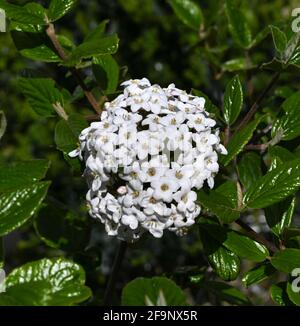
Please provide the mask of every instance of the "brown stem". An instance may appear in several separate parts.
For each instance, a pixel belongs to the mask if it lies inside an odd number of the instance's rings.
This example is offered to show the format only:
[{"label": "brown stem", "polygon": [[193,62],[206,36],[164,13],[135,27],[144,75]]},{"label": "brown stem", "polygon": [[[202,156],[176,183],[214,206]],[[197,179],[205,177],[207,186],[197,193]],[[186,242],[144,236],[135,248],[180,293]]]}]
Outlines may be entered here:
[{"label": "brown stem", "polygon": [[255,232],[250,226],[245,223],[240,219],[239,219],[234,222],[237,224],[245,230],[249,236],[250,237],[254,240],[262,244],[266,247],[272,252],[274,253],[278,251],[278,248],[272,243],[266,239],[261,235]]},{"label": "brown stem", "polygon": [[262,151],[262,152],[266,150],[267,149],[269,144],[250,144],[245,146],[246,150],[253,150]]},{"label": "brown stem", "polygon": [[104,305],[107,306],[109,305],[113,296],[118,274],[120,270],[121,265],[125,255],[127,247],[127,242],[123,241],[121,241],[119,246],[118,251],[114,259],[114,260],[107,286],[105,291],[104,298]]},{"label": "brown stem", "polygon": [[224,132],[224,145],[226,146],[228,144],[230,137],[230,128],[228,127],[227,126]]},{"label": "brown stem", "polygon": [[[73,76],[76,80],[82,89],[86,97],[93,108],[99,115],[102,111],[97,101],[94,96],[85,83],[80,73],[77,69],[73,67],[70,70]],[[57,37],[54,26],[52,23],[48,23],[48,28],[47,26],[46,32],[52,43],[60,58],[64,61],[68,58]]]},{"label": "brown stem", "polygon": [[265,89],[263,91],[258,97],[253,104],[248,112],[244,118],[237,127],[235,132],[237,132],[243,128],[244,126],[248,124],[248,123],[255,114],[259,106],[264,98],[278,80],[280,75],[280,72],[276,72],[273,76],[272,78]]}]

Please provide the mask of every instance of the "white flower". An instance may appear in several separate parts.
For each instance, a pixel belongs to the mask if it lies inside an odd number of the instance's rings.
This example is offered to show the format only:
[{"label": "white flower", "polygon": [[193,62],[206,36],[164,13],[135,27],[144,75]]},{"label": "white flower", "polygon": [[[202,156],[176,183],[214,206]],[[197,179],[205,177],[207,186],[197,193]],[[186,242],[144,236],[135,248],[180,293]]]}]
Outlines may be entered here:
[{"label": "white flower", "polygon": [[167,177],[162,177],[159,179],[154,180],[151,182],[151,186],[154,190],[153,197],[158,200],[162,199],[164,201],[168,203],[170,203],[173,199],[173,193],[177,191],[179,187],[179,183],[175,180]]},{"label": "white flower", "polygon": [[101,113],[100,121],[94,122],[80,133],[78,148],[68,154],[72,157],[78,157],[85,162],[86,168],[84,173],[89,189],[86,195],[89,214],[104,224],[107,234],[128,241],[137,241],[146,231],[158,238],[163,236],[164,230],[170,230],[179,235],[184,235],[200,213],[201,209],[197,202],[196,189],[200,189],[207,184],[211,189],[214,185],[214,178],[219,169],[217,152],[223,154],[228,153],[221,143],[218,129],[212,129],[216,123],[205,110],[205,99],[191,95],[177,88],[172,84],[163,89],[158,85],[151,85],[147,78],[124,81],[124,92],[112,101],[105,104],[105,110]]}]

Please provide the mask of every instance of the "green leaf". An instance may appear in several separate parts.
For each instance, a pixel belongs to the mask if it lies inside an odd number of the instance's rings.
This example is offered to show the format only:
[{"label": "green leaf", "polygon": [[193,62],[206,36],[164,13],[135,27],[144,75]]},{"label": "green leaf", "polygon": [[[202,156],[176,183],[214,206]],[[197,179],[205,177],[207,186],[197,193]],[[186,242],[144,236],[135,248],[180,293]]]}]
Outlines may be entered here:
[{"label": "green leaf", "polygon": [[210,116],[218,118],[218,119],[222,120],[220,113],[220,109],[217,106],[212,103],[208,96],[201,91],[194,89],[192,89],[192,93],[197,96],[202,97],[205,99],[205,111],[207,111],[210,115]]},{"label": "green leaf", "polygon": [[63,62],[60,58],[52,49],[47,46],[43,44],[33,48],[29,48],[21,50],[20,49],[20,54],[25,57],[34,60],[45,62]]},{"label": "green leaf", "polygon": [[78,144],[78,137],[81,131],[87,127],[88,125],[86,121],[81,114],[72,114],[68,116],[68,120],[61,120],[56,124],[55,133],[55,141],[57,148],[67,155],[70,152],[76,148]]},{"label": "green leaf", "polygon": [[273,284],[270,289],[270,293],[272,300],[276,303],[281,306],[286,306],[291,305],[291,303],[288,297],[286,290],[286,282],[279,282],[281,283]]},{"label": "green leaf", "polygon": [[243,13],[239,8],[235,0],[226,0],[226,12],[229,24],[229,29],[232,35],[234,40],[237,44],[243,48],[249,48],[251,45],[252,41],[252,37],[250,28],[246,19]]},{"label": "green leaf", "polygon": [[198,31],[200,30],[203,24],[203,16],[201,8],[194,2],[191,0],[168,0],[169,5],[170,4],[178,18],[185,24],[190,27]]},{"label": "green leaf", "polygon": [[247,62],[247,60],[243,57],[238,58],[232,59],[227,61],[222,64],[222,70],[225,71],[233,72],[237,71],[250,69],[252,67],[248,67]]},{"label": "green leaf", "polygon": [[48,11],[48,19],[53,22],[59,19],[69,12],[74,6],[76,4],[77,0],[51,0],[51,2]]},{"label": "green leaf", "polygon": [[97,41],[103,37],[106,27],[109,21],[110,20],[104,20],[94,29],[90,32],[88,33],[84,39],[84,43],[86,42],[93,41]]},{"label": "green leaf", "polygon": [[290,39],[285,50],[284,55],[285,66],[288,67],[289,65],[293,65],[298,66],[300,63],[300,34],[298,33],[294,33],[294,34]]},{"label": "green leaf", "polygon": [[205,283],[205,288],[216,295],[220,300],[226,301],[232,304],[237,305],[250,305],[251,303],[244,293],[242,292],[238,289],[232,286],[225,283],[217,282],[213,281],[209,281]]},{"label": "green leaf", "polygon": [[300,286],[299,281],[297,281],[295,285],[297,291],[296,292],[293,288],[293,285],[290,283],[291,282],[287,283],[287,293],[289,298],[295,305],[300,306],[300,290],[299,292]]},{"label": "green leaf", "polygon": [[256,35],[252,40],[252,41],[249,47],[247,48],[250,49],[251,49],[255,47],[265,39],[268,35],[270,31],[271,30],[267,27],[266,27],[257,34]]},{"label": "green leaf", "polygon": [[229,199],[236,208],[238,201],[237,185],[236,182],[229,180],[219,186],[214,190],[218,193],[221,194]]},{"label": "green leaf", "polygon": [[289,248],[276,252],[275,255],[272,257],[271,261],[272,265],[278,270],[286,273],[290,273],[295,269],[300,267],[300,249]]},{"label": "green leaf", "polygon": [[254,208],[262,208],[267,207],[286,198],[296,192],[300,185],[300,160],[298,159],[282,164],[265,175],[257,180],[247,191],[244,196],[243,202],[247,207]]},{"label": "green leaf", "polygon": [[243,103],[243,93],[242,86],[241,84],[238,76],[236,76],[232,79],[231,79],[229,83],[227,84],[224,96],[224,116],[225,120],[228,125],[232,125],[235,122],[239,115],[241,111]]},{"label": "green leaf", "polygon": [[118,49],[119,39],[115,33],[113,35],[101,38],[97,40],[92,40],[81,44],[72,52],[70,57],[63,63],[67,66],[71,66],[79,63],[82,59],[86,59],[102,55],[112,54],[116,53]]},{"label": "green leaf", "polygon": [[265,214],[267,223],[271,229],[274,234],[278,237],[282,238],[283,233],[286,227],[287,229],[291,224],[295,208],[296,198],[292,197],[285,200],[274,205],[270,206],[265,209]]},{"label": "green leaf", "polygon": [[261,120],[262,119],[258,119],[256,120],[251,122],[245,127],[241,130],[235,134],[233,136],[226,148],[228,152],[227,156],[222,156],[220,159],[221,163],[225,166],[226,166],[242,151],[244,147],[249,141],[252,138],[253,134]]},{"label": "green leaf", "polygon": [[216,191],[210,191],[208,194],[203,191],[199,191],[197,195],[198,200],[201,204],[203,206],[209,210],[217,216],[221,222],[226,223],[230,223],[234,221],[239,217],[240,213],[236,206],[237,206],[237,200],[235,204],[227,197]]},{"label": "green leaf", "polygon": [[248,152],[243,155],[238,165],[239,176],[242,183],[245,188],[246,189],[250,188],[252,185],[257,179],[258,178],[262,176],[261,163],[261,156],[256,153],[252,152]]},{"label": "green leaf", "polygon": [[270,170],[272,170],[277,167],[281,164],[285,162],[293,160],[297,158],[295,155],[285,148],[277,145],[275,146],[270,146],[268,149],[269,154],[271,159],[271,165]]},{"label": "green leaf", "polygon": [[279,53],[283,53],[287,46],[287,38],[284,32],[281,31],[278,27],[271,25],[269,26],[271,31],[274,44],[276,49]]},{"label": "green leaf", "polygon": [[6,1],[0,0],[0,8],[4,10],[8,18],[14,21],[24,24],[42,25],[46,25],[45,16],[45,9],[40,5],[36,3],[30,3],[24,6],[20,6],[8,3]]},{"label": "green leaf", "polygon": [[289,238],[299,237],[300,235],[300,228],[299,228],[288,227],[284,229],[283,236],[284,240],[291,239]]},{"label": "green leaf", "polygon": [[57,103],[64,107],[64,101],[63,96],[59,90],[55,87],[55,83],[52,79],[42,78],[20,78],[18,83],[24,95],[27,99],[33,110],[38,114],[42,116],[47,117],[53,116],[55,112],[53,106]]},{"label": "green leaf", "polygon": [[[0,269],[2,269],[4,265],[4,253],[3,238],[0,238]],[[1,285],[2,285],[0,281],[0,289],[1,289]],[[1,270],[0,272],[0,277],[1,275]],[[1,281],[1,276],[0,279]],[[0,292],[1,294],[1,291]]]},{"label": "green leaf", "polygon": [[300,91],[298,91],[284,101],[282,105],[284,112],[283,116],[280,119],[276,120],[273,126],[272,133],[273,136],[281,129],[283,132],[282,140],[290,140],[295,138],[300,135]]},{"label": "green leaf", "polygon": [[45,177],[45,175],[49,167],[50,162],[46,160],[34,160],[28,161],[15,163],[10,165],[2,164],[0,166],[0,193],[4,191],[10,190],[16,188],[25,186],[36,182]]},{"label": "green leaf", "polygon": [[47,193],[48,188],[50,184],[49,182],[40,182],[12,191],[0,195],[0,236],[7,234],[16,229],[22,225],[30,219],[37,211],[40,207],[43,200]]},{"label": "green leaf", "polygon": [[7,126],[7,122],[6,117],[3,111],[0,111],[0,141],[1,139],[5,133]]},{"label": "green leaf", "polygon": [[19,305],[26,306],[68,306],[76,304],[86,300],[91,296],[91,290],[84,285],[85,281],[85,273],[81,266],[64,258],[54,258],[50,259],[43,259],[33,262],[28,263],[12,271],[7,277],[5,281],[6,291],[4,298],[0,293],[0,305],[7,304],[7,297]]},{"label": "green leaf", "polygon": [[285,99],[289,97],[294,94],[295,90],[294,88],[286,85],[285,86],[281,86],[277,87],[274,93],[277,96]]},{"label": "green leaf", "polygon": [[212,237],[222,245],[239,256],[239,257],[244,258],[258,262],[264,261],[269,255],[268,250],[262,245],[251,239],[245,235],[233,230],[214,224],[200,223],[199,227],[205,231],[203,232],[208,232]]},{"label": "green leaf", "polygon": [[[119,78],[119,67],[117,63],[114,58],[110,55],[102,55],[104,56],[94,57],[93,60],[93,65],[94,63],[93,69],[95,77],[97,78],[97,74],[95,74],[95,70],[94,68],[95,66],[100,67],[105,71],[107,79],[106,88],[106,92],[107,94],[114,93],[116,90],[118,86]],[[102,86],[101,83],[100,86]]]},{"label": "green leaf", "polygon": [[37,29],[36,26],[30,25],[25,25],[28,27],[24,28],[22,25],[21,28],[14,26],[15,30],[11,30],[11,35],[13,39],[15,45],[22,55],[28,58],[44,62],[61,62],[61,60],[54,50],[53,46],[50,41],[47,37],[45,33],[39,33],[40,29]]},{"label": "green leaf", "polygon": [[184,293],[174,282],[167,278],[163,277],[144,278],[140,277],[128,283],[124,288],[122,292],[122,306],[148,306],[152,305],[157,306],[183,306],[187,305],[186,301],[186,297]]},{"label": "green leaf", "polygon": [[263,281],[275,273],[276,270],[273,267],[270,263],[266,263],[255,267],[249,271],[245,273],[242,280],[243,284],[247,287],[251,286],[250,285],[259,283]]},{"label": "green leaf", "polygon": [[240,270],[240,260],[238,256],[234,253],[221,245],[212,237],[206,232],[205,232],[200,227],[200,235],[204,250],[205,253],[211,266],[218,276],[222,278],[223,280],[228,281],[234,280],[238,277]]}]

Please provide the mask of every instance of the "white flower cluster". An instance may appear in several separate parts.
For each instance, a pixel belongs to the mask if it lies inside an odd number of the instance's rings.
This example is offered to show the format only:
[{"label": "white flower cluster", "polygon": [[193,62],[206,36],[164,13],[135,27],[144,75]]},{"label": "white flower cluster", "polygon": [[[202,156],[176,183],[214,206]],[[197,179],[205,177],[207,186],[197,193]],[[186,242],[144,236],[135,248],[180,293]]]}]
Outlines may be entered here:
[{"label": "white flower cluster", "polygon": [[101,116],[101,121],[91,123],[90,127],[83,130],[79,138],[80,148],[70,153],[70,156],[79,156],[86,164],[85,175],[90,189],[86,195],[92,217],[100,219],[109,235],[128,241],[135,241],[147,230],[155,237],[162,237],[165,228],[181,235],[185,233],[188,227],[192,225],[201,211],[196,202],[196,189],[200,189],[206,181],[211,189],[214,185],[214,177],[219,168],[217,152],[227,154],[226,149],[221,145],[217,130],[211,132],[216,123],[204,109],[205,99],[193,96],[177,88],[172,84],[163,89],[158,85],[151,85],[147,78],[139,80],[130,80],[123,83],[124,92],[113,101],[105,104],[105,110]]}]

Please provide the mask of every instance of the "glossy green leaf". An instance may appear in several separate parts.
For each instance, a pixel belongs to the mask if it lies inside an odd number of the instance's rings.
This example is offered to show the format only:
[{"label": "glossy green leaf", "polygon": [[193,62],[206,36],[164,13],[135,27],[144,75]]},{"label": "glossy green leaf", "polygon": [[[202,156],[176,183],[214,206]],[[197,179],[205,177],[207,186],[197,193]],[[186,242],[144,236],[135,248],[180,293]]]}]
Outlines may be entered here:
[{"label": "glossy green leaf", "polygon": [[229,180],[228,180],[216,188],[215,191],[219,194],[221,194],[229,199],[236,208],[238,201],[237,185],[236,182]]},{"label": "glossy green leaf", "polygon": [[235,42],[240,46],[244,48],[249,48],[251,45],[252,41],[252,37],[250,28],[248,23],[243,13],[239,8],[236,1],[234,0],[226,0],[226,14],[228,19],[229,25],[229,29],[232,35]]},{"label": "glossy green leaf", "polygon": [[219,282],[211,281],[209,281],[205,283],[205,288],[216,295],[219,300],[225,301],[230,303],[234,305],[251,305],[251,303],[245,294],[238,289],[228,284]]},{"label": "glossy green leaf", "polygon": [[239,257],[258,262],[264,261],[269,255],[268,250],[262,245],[251,239],[245,235],[239,232],[214,224],[200,223],[199,227],[205,231],[203,232],[208,232],[213,238],[229,250],[233,252],[239,256]]},{"label": "glossy green leaf", "polygon": [[256,120],[251,122],[245,127],[241,130],[235,134],[233,136],[226,148],[228,152],[227,156],[222,156],[220,160],[222,164],[226,166],[227,165],[240,153],[252,137],[255,130],[260,122],[260,118]]},{"label": "glossy green leaf", "polygon": [[226,87],[225,93],[224,96],[224,117],[227,124],[230,125],[234,123],[238,117],[241,111],[243,103],[243,93],[242,86],[241,84],[238,76],[235,76],[234,78],[230,80]]},{"label": "glossy green leaf", "polygon": [[7,1],[0,0],[0,8],[4,10],[8,18],[14,21],[25,24],[44,25],[46,25],[45,16],[45,9],[40,5],[36,3],[30,3],[24,6],[15,5],[7,2]]},{"label": "glossy green leaf", "polygon": [[275,121],[272,131],[272,135],[274,135],[280,130],[284,131],[283,132],[282,140],[290,140],[295,138],[300,135],[300,90],[291,96],[285,100],[282,106],[284,113],[280,118]]},{"label": "glossy green leaf", "polygon": [[40,207],[43,200],[47,193],[50,182],[39,182],[16,190],[4,193],[0,197],[0,236],[7,234],[16,229],[22,225],[30,219],[37,211]]},{"label": "glossy green leaf", "polygon": [[76,4],[77,0],[51,0],[51,2],[48,11],[48,19],[53,22],[59,19],[69,12],[74,6]]},{"label": "glossy green leaf", "polygon": [[271,286],[270,291],[270,295],[273,301],[280,306],[286,306],[291,305],[291,303],[289,299],[286,291],[287,283],[285,282],[279,282],[281,283],[274,284]]},{"label": "glossy green leaf", "polygon": [[259,266],[257,266],[245,273],[242,280],[243,284],[247,287],[248,287],[253,284],[257,284],[263,281],[268,278],[275,273],[276,270],[274,268],[270,263],[266,263]]},{"label": "glossy green leaf", "polygon": [[56,124],[55,133],[55,141],[58,149],[62,151],[63,153],[67,154],[76,148],[78,144],[78,137],[81,131],[88,126],[86,121],[81,114],[70,114],[67,121],[61,120]]},{"label": "glossy green leaf", "polygon": [[285,148],[277,145],[275,146],[270,146],[268,149],[269,154],[271,159],[271,163],[270,170],[272,170],[279,166],[281,164],[285,162],[293,160],[297,158],[296,155],[295,155]]},{"label": "glossy green leaf", "polygon": [[105,30],[107,25],[109,21],[110,20],[104,20],[95,28],[88,33],[84,39],[84,43],[86,42],[93,41],[97,41],[103,37],[104,35]]},{"label": "glossy green leaf", "polygon": [[290,65],[298,66],[300,63],[300,37],[299,33],[294,33],[294,34],[290,39],[288,42],[287,46],[284,53],[284,60],[287,68]]},{"label": "glossy green leaf", "polygon": [[284,32],[281,31],[278,27],[270,25],[270,28],[272,35],[273,40],[276,50],[280,53],[284,52],[285,48],[286,50],[287,42],[287,38]]},{"label": "glossy green leaf", "polygon": [[60,58],[52,49],[45,45],[39,45],[39,46],[32,48],[24,49],[20,51],[20,54],[25,57],[34,60],[45,62],[59,62],[63,61]]},{"label": "glossy green leaf", "polygon": [[118,49],[119,39],[115,33],[113,35],[101,38],[97,40],[92,40],[81,44],[72,52],[70,57],[66,60],[64,64],[68,66],[74,65],[81,61],[82,59],[86,59],[102,55],[112,54],[116,53]]},{"label": "glossy green leaf", "polygon": [[288,284],[287,282],[287,293],[289,298],[295,305],[300,306],[300,284],[299,280],[295,280],[294,283],[289,282]]},{"label": "glossy green leaf", "polygon": [[[105,71],[107,81],[106,84],[106,93],[110,94],[115,92],[118,86],[119,80],[119,67],[117,63],[114,58],[110,55],[102,55],[104,56],[95,57],[93,58],[93,62],[94,66],[101,67],[101,69]],[[93,69],[95,77],[97,78],[97,74],[95,74],[95,69]],[[100,86],[102,86],[101,83]]]},{"label": "glossy green leaf", "polygon": [[27,99],[33,110],[38,114],[45,117],[49,117],[54,115],[55,113],[53,106],[58,103],[62,106],[64,105],[64,101],[63,96],[59,90],[55,87],[55,83],[52,79],[44,78],[20,78],[18,84],[22,92]]},{"label": "glossy green leaf", "polygon": [[278,270],[286,273],[290,273],[295,269],[300,267],[300,249],[289,248],[276,252],[275,255],[272,257],[271,261],[272,265]]},{"label": "glossy green leaf", "polygon": [[197,96],[202,97],[205,99],[205,110],[213,117],[215,117],[221,120],[222,120],[220,112],[220,110],[217,106],[212,103],[208,96],[201,91],[194,89],[192,89],[192,93]]},{"label": "glossy green leaf", "polygon": [[198,31],[201,27],[203,23],[203,16],[201,8],[193,1],[191,0],[168,0],[169,5],[170,4],[178,18],[185,24],[190,27]]},{"label": "glossy green leaf", "polygon": [[240,260],[238,256],[234,253],[223,246],[210,235],[202,229],[200,227],[200,235],[204,250],[204,251],[211,266],[218,276],[222,278],[223,280],[228,281],[234,280],[238,277],[240,270]]},{"label": "glossy green leaf", "polygon": [[183,306],[187,305],[186,301],[186,297],[184,293],[174,282],[169,279],[165,277],[160,277],[146,278],[140,277],[128,283],[124,288],[122,294],[122,306]]},{"label": "glossy green leaf", "polygon": [[292,198],[287,198],[287,199],[274,205],[270,206],[265,209],[265,212],[266,220],[268,224],[272,231],[276,236],[281,238],[286,227],[287,229],[291,224],[295,208],[296,198],[294,197],[290,197]]},{"label": "glossy green leaf", "polygon": [[5,282],[6,288],[6,292],[4,297],[0,293],[0,305],[7,304],[7,297],[19,305],[26,306],[68,306],[76,304],[86,300],[91,296],[91,290],[85,286],[85,273],[81,266],[64,258],[56,258],[48,259],[46,258],[38,261],[28,263],[12,271],[7,277]]},{"label": "glossy green leaf", "polygon": [[238,167],[239,177],[245,189],[248,189],[257,179],[258,178],[262,176],[261,163],[261,157],[257,153],[251,152],[249,152],[244,154],[238,164]]},{"label": "glossy green leaf", "polygon": [[33,160],[31,161],[27,161],[15,163],[10,165],[4,164],[0,164],[0,193],[8,190],[29,185],[36,182],[45,177],[45,175],[49,167],[49,161],[45,160]]},{"label": "glossy green leaf", "polygon": [[262,208],[267,207],[286,198],[296,192],[300,185],[300,160],[298,159],[279,165],[277,168],[270,171],[265,175],[257,180],[246,192],[243,199],[245,206],[252,208]]},{"label": "glossy green leaf", "polygon": [[239,217],[240,213],[237,207],[237,201],[235,204],[227,197],[216,191],[211,190],[208,194],[203,191],[199,191],[197,195],[198,200],[200,204],[209,210],[213,213],[218,216],[219,220],[224,223],[229,223],[236,220]]}]

